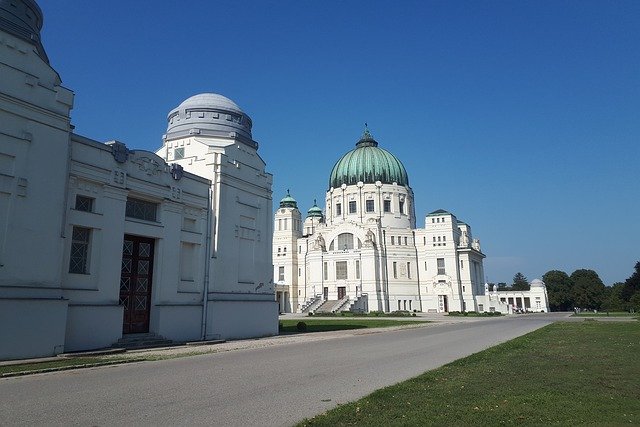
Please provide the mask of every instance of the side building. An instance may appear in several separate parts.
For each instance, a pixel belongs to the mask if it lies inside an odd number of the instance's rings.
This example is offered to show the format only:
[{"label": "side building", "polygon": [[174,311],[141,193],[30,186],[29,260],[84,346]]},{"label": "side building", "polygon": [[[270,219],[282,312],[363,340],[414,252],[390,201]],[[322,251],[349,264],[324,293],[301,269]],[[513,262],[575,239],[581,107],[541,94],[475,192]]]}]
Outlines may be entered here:
[{"label": "side building", "polygon": [[[64,352],[107,347],[141,335],[147,339],[187,341],[209,338],[237,338],[277,334],[277,306],[273,299],[271,259],[271,175],[264,171],[265,164],[256,153],[257,145],[249,136],[226,132],[219,147],[209,146],[202,158],[189,155],[180,160],[167,144],[182,144],[171,120],[187,120],[169,113],[169,127],[163,148],[156,153],[131,149],[116,140],[105,144],[74,133],[70,118],[74,96],[51,66],[39,37],[44,17],[35,0],[0,0],[0,191],[0,343],[0,359],[48,356]],[[235,123],[238,107],[233,102],[219,95],[206,94],[188,99],[180,106],[191,106],[194,99],[208,99],[206,107],[220,116],[214,120],[210,114],[204,121]]]},{"label": "side building", "polygon": [[510,312],[509,301],[513,304],[524,299],[489,297],[484,284],[483,254],[479,240],[473,237],[470,225],[460,220],[452,213],[439,209],[426,215],[424,228],[417,228],[413,190],[409,185],[409,177],[402,162],[390,152],[380,147],[369,131],[365,130],[355,148],[342,156],[330,171],[324,213],[315,203],[303,220],[296,200],[288,193],[281,201],[275,214],[273,248],[274,274],[276,281],[276,298],[281,312],[393,311],[400,310],[439,313],[453,311],[491,311]]}]

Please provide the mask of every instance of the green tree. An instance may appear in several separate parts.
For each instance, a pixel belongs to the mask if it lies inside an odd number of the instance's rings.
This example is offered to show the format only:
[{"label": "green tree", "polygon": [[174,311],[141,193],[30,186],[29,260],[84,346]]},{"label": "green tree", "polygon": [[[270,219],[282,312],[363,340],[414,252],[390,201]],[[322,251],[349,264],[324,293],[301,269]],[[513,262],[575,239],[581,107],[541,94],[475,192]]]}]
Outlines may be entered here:
[{"label": "green tree", "polygon": [[600,309],[605,295],[605,287],[598,275],[594,270],[580,269],[573,272],[570,277],[573,284],[572,291],[572,296],[574,303],[577,307],[588,309]]},{"label": "green tree", "polygon": [[519,272],[514,276],[513,277],[513,285],[511,285],[511,289],[515,291],[527,291],[530,289],[529,282],[525,276],[525,275]]},{"label": "green tree", "polygon": [[612,311],[626,311],[628,303],[622,298],[622,292],[624,287],[624,283],[618,282],[611,286],[605,288],[605,293],[603,302],[602,307],[603,310]]},{"label": "green tree", "polygon": [[631,296],[629,303],[629,308],[635,311],[636,312],[640,312],[640,291],[637,292]]},{"label": "green tree", "polygon": [[635,293],[640,292],[640,261],[635,264],[635,272],[625,281],[621,296],[625,301],[629,302],[631,298]]},{"label": "green tree", "polygon": [[572,283],[570,278],[565,272],[557,270],[551,270],[543,275],[542,279],[546,286],[549,300],[550,310],[553,311],[569,311],[573,310],[574,306],[572,295]]}]

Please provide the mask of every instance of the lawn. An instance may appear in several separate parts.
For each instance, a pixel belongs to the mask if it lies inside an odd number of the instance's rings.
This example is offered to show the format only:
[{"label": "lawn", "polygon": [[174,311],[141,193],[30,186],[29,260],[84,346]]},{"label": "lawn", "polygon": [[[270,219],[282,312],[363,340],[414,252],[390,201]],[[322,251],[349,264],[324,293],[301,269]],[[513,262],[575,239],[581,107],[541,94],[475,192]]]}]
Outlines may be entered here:
[{"label": "lawn", "polygon": [[559,322],[516,339],[444,366],[402,383],[379,390],[361,400],[344,405],[312,419],[303,421],[300,425],[327,426],[366,425],[481,425],[512,424],[545,425],[549,424],[572,425],[578,424],[603,425],[640,424],[640,391],[637,384],[640,373],[640,325],[636,322],[592,322]]},{"label": "lawn", "polygon": [[304,322],[307,327],[307,332],[319,332],[356,329],[388,327],[406,325],[415,325],[428,322],[408,320],[372,319],[365,319],[349,318],[344,320],[340,319],[286,319],[280,321],[281,326],[280,333],[289,333],[300,332],[297,327],[298,322]]},{"label": "lawn", "polygon": [[38,371],[63,369],[102,365],[106,364],[123,363],[123,361],[132,361],[131,359],[119,358],[115,358],[107,359],[103,357],[74,357],[70,358],[59,358],[61,359],[46,362],[34,363],[25,363],[10,365],[0,366],[0,375],[21,372]]},{"label": "lawn", "polygon": [[575,313],[571,316],[580,317],[635,317],[639,315],[638,313],[620,312],[611,312],[601,311],[596,313],[592,312],[587,312]]}]

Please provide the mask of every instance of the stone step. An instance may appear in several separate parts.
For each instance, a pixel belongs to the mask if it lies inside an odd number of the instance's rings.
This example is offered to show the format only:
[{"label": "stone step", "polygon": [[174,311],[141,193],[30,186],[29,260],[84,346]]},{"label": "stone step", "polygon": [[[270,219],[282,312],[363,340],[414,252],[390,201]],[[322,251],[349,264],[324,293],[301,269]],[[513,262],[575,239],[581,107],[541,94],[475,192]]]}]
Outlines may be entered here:
[{"label": "stone step", "polygon": [[126,334],[111,346],[117,348],[133,349],[163,347],[177,344],[172,341],[154,333],[143,333],[139,334]]}]

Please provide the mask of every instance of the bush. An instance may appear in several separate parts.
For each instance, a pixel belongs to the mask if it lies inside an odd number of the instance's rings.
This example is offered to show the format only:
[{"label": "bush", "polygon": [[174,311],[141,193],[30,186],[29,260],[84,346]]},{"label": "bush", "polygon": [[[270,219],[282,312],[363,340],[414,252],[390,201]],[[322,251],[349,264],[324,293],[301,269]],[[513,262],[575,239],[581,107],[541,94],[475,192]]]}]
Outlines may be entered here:
[{"label": "bush", "polygon": [[308,316],[312,316],[315,314],[312,312],[308,312]]},{"label": "bush", "polygon": [[307,330],[307,325],[305,322],[301,321],[296,324],[297,331],[302,332],[306,332]]},{"label": "bush", "polygon": [[283,327],[283,324],[280,320],[279,325],[279,331],[282,331]]}]

